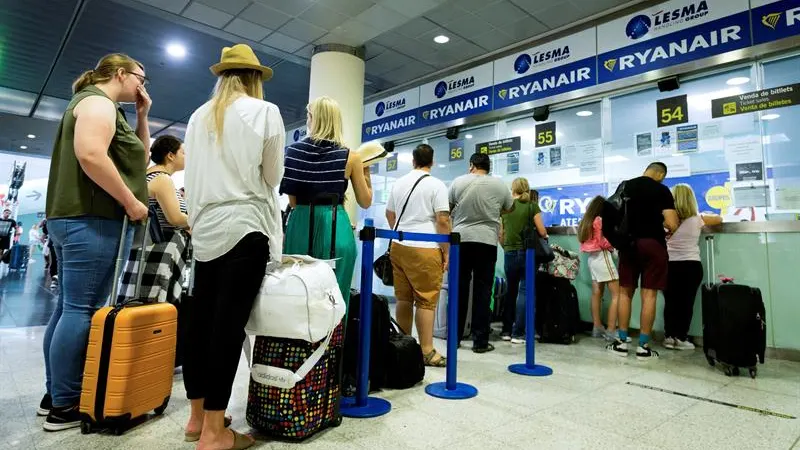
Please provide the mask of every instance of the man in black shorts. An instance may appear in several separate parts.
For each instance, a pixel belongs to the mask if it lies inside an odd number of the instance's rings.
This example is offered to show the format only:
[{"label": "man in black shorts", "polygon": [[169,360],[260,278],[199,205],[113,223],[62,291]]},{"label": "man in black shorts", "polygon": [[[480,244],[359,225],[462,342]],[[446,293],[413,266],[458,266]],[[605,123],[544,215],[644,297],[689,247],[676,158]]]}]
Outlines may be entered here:
[{"label": "man in black shorts", "polygon": [[646,360],[658,355],[650,347],[651,334],[655,319],[657,292],[666,288],[667,282],[668,255],[666,245],[666,236],[665,227],[671,234],[678,228],[679,222],[672,194],[662,183],[667,173],[667,166],[660,162],[654,162],[648,166],[643,176],[626,181],[624,189],[625,194],[629,199],[627,203],[627,217],[630,236],[634,240],[629,248],[619,249],[620,255],[619,259],[620,293],[618,316],[619,324],[619,338],[607,346],[615,354],[623,357],[628,355],[627,337],[631,314],[632,299],[641,277],[641,294],[642,304],[639,343],[636,353],[637,359]]},{"label": "man in black shorts", "polygon": [[0,220],[0,260],[4,260],[7,252],[11,248],[12,242],[16,236],[17,228],[17,224],[15,220],[11,219],[11,209],[5,209]]}]

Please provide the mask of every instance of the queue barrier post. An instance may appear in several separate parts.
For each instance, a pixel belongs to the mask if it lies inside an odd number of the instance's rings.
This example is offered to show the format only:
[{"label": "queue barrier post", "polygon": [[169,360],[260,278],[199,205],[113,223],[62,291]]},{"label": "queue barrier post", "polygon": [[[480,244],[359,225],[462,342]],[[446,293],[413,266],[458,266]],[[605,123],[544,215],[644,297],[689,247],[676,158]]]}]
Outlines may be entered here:
[{"label": "queue barrier post", "polygon": [[391,403],[384,399],[368,396],[369,388],[369,368],[372,322],[372,299],[373,287],[372,262],[374,258],[374,245],[376,237],[376,231],[373,219],[366,219],[364,228],[359,232],[362,245],[361,290],[358,357],[357,361],[356,396],[343,398],[340,409],[343,416],[351,418],[371,418],[384,415],[391,411]]},{"label": "queue barrier post", "polygon": [[509,365],[508,370],[511,372],[519,375],[539,377],[552,375],[553,371],[551,368],[543,365],[536,364],[535,359],[535,306],[536,302],[535,281],[535,253],[532,245],[527,245],[526,256],[526,274],[525,278],[526,288],[526,359],[525,363]]}]

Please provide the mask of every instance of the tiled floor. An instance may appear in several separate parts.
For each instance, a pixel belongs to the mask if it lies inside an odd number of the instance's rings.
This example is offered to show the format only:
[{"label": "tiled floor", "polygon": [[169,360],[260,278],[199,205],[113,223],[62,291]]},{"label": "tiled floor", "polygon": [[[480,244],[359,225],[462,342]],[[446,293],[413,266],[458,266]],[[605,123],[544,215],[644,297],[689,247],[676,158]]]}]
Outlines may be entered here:
[{"label": "tiled floor", "polygon": [[[426,396],[422,386],[404,391],[389,391],[378,394],[392,402],[393,409],[387,416],[364,420],[346,419],[341,427],[324,432],[300,447],[312,449],[484,449],[496,447],[511,449],[784,449],[800,448],[800,419],[784,419],[631,386],[628,381],[800,417],[800,363],[772,360],[760,368],[758,379],[728,378],[707,366],[701,353],[678,353],[662,351],[660,360],[641,364],[632,357],[625,360],[607,354],[601,343],[588,337],[572,347],[541,345],[536,348],[539,361],[552,367],[555,373],[549,378],[526,378],[507,373],[506,366],[523,358],[523,348],[498,342],[496,352],[479,356],[466,349],[458,351],[460,380],[474,384],[480,390],[478,397],[463,401],[445,401]],[[186,449],[194,447],[182,441],[182,426],[189,413],[181,376],[176,375],[172,401],[164,417],[155,418],[120,436],[98,434],[83,437],[77,429],[52,434],[41,431],[42,419],[35,417],[35,410],[43,391],[43,370],[41,354],[42,327],[0,329],[0,449]],[[244,360],[238,375],[230,410],[237,430],[248,430],[244,417],[248,378]],[[275,449],[299,447],[295,444],[261,440],[256,448]],[[428,369],[424,383],[443,380],[444,369]]]},{"label": "tiled floor", "polygon": [[[377,394],[392,402],[393,410],[383,417],[365,420],[345,419],[341,427],[327,431],[302,444],[289,444],[262,439],[255,448],[362,449],[582,449],[800,449],[800,419],[785,419],[629,385],[636,383],[800,417],[800,363],[771,360],[761,367],[756,381],[747,377],[729,378],[707,365],[701,352],[677,353],[660,348],[661,359],[645,363],[609,355],[599,341],[586,337],[573,346],[538,345],[537,361],[553,368],[555,374],[546,378],[528,378],[510,374],[506,365],[524,360],[524,348],[496,341],[497,352],[477,356],[467,349],[459,350],[459,380],[476,385],[480,394],[472,400],[448,401],[427,397],[422,386],[404,391],[388,391]],[[182,426],[187,419],[189,407],[180,374],[176,375],[172,399],[166,413],[136,427],[121,437],[102,433],[84,437],[77,429],[52,434],[41,430],[43,419],[35,417],[35,410],[43,393],[44,377],[41,350],[43,332],[45,323],[54,299],[44,287],[41,269],[34,264],[26,276],[0,274],[0,449],[67,449],[193,449],[193,445],[182,442]],[[248,376],[243,357],[229,411],[234,417],[234,429],[248,431],[244,418]],[[424,384],[444,380],[444,369],[428,369]]]}]

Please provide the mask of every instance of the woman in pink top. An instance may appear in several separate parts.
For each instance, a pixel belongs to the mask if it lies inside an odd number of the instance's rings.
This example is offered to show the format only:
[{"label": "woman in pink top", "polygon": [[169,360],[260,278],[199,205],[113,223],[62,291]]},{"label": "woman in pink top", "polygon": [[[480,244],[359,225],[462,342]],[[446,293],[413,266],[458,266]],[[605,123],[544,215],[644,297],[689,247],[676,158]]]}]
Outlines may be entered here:
[{"label": "woman in pink top", "polygon": [[[602,234],[602,220],[601,215],[605,199],[601,196],[597,196],[590,202],[578,228],[578,238],[581,244],[580,250],[588,255],[588,264],[592,277],[592,288],[591,309],[594,326],[592,337],[612,339],[616,338],[615,334],[617,315],[617,306],[619,295],[619,276],[612,256],[614,248]],[[604,329],[601,317],[601,310],[602,300],[606,285],[610,289],[612,301],[608,313],[608,330]]]},{"label": "woman in pink top", "polygon": [[669,349],[682,350],[692,350],[696,347],[688,340],[688,333],[692,319],[695,298],[703,277],[703,267],[701,262],[699,241],[703,225],[718,225],[723,222],[721,216],[709,214],[699,215],[695,193],[688,184],[677,184],[672,190],[680,225],[673,235],[669,237],[667,244],[669,256],[668,277],[667,287],[664,292],[665,302],[664,315],[665,337],[664,346]]}]

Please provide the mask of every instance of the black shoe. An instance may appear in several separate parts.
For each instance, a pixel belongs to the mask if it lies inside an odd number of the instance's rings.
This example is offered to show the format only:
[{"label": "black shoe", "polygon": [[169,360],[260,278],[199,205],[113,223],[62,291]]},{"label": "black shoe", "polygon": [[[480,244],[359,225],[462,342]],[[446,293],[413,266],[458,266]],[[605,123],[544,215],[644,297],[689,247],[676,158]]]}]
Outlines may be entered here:
[{"label": "black shoe", "polygon": [[39,407],[37,411],[37,416],[41,417],[48,416],[52,408],[52,399],[51,395],[46,393],[42,399],[40,403]]},{"label": "black shoe", "polygon": [[500,335],[501,339],[504,341],[510,341],[512,338],[512,334],[509,332],[502,332]]},{"label": "black shoe", "polygon": [[638,360],[645,361],[655,359],[659,357],[658,352],[650,348],[649,343],[644,346],[639,346],[636,352],[636,356]]},{"label": "black shoe", "polygon": [[495,347],[491,344],[487,344],[486,346],[478,347],[473,347],[473,352],[479,354],[487,353],[495,350]]},{"label": "black shoe", "polygon": [[44,431],[59,431],[79,427],[81,424],[81,420],[79,406],[75,405],[67,408],[52,408],[43,426]]},{"label": "black shoe", "polygon": [[616,338],[615,341],[607,345],[606,347],[612,354],[623,357],[628,357],[628,344]]}]

